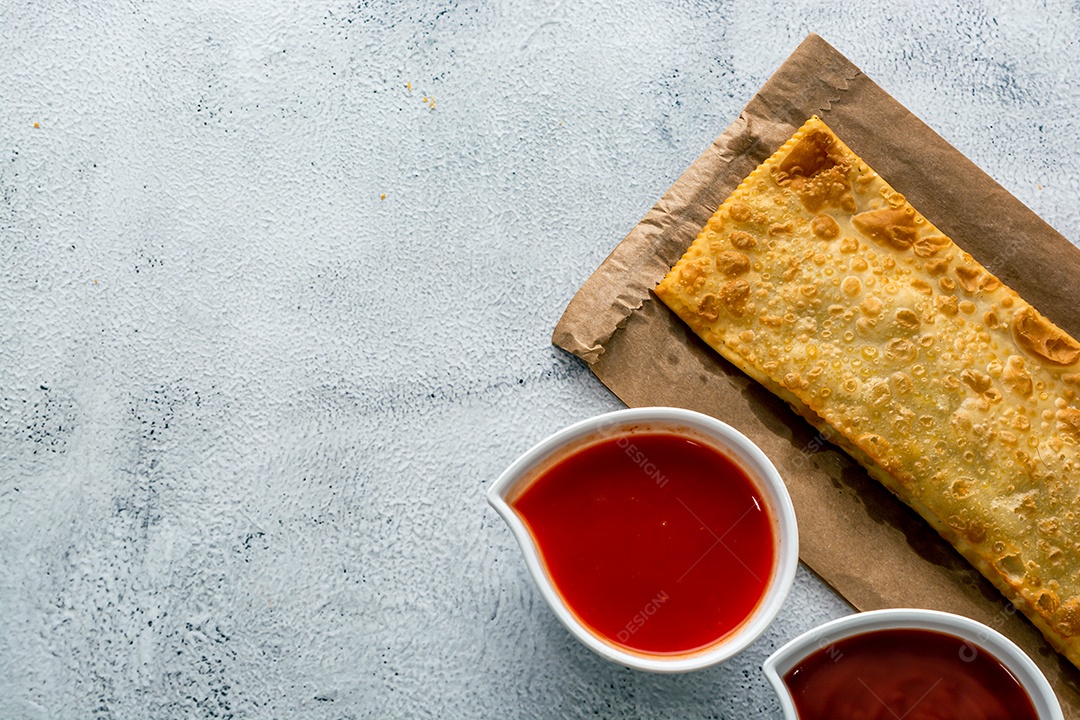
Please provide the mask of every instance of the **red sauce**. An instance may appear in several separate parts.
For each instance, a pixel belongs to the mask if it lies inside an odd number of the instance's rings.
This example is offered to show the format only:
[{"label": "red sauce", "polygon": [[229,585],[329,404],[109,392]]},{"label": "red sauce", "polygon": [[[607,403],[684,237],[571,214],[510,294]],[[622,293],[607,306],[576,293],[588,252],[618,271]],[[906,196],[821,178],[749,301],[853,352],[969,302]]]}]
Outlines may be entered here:
[{"label": "red sauce", "polygon": [[732,460],[706,445],[673,434],[639,434],[608,439],[565,458],[533,482],[512,504],[532,533],[551,580],[569,608],[587,628],[610,643],[644,654],[684,654],[707,648],[737,628],[759,604],[772,574],[776,556],[773,523],[754,484]]},{"label": "red sauce", "polygon": [[954,636],[926,630],[897,629],[871,632],[845,639],[814,653],[784,676],[784,680],[792,695],[800,720],[842,720],[858,718],[862,720],[1037,720],[1038,716],[1027,693],[1010,671],[993,655]]}]

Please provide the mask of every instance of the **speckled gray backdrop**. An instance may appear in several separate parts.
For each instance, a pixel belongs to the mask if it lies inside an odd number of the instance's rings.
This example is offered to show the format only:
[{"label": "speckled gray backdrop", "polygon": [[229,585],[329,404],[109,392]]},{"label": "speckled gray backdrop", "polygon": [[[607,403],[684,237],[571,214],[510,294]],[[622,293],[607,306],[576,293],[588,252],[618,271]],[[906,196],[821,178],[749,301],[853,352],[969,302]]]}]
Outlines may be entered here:
[{"label": "speckled gray backdrop", "polygon": [[50,2],[1,0],[0,13],[0,717],[686,717],[775,718],[780,713],[757,668],[770,649],[812,625],[847,612],[844,604],[804,571],[776,627],[745,655],[723,667],[679,677],[650,676],[608,665],[574,642],[542,604],[508,531],[483,501],[484,488],[518,452],[566,423],[619,405],[578,362],[549,346],[550,330],[575,289],[807,33],[816,30],[1074,242],[1080,239],[1078,148],[1080,3],[929,3],[763,2],[480,3],[410,2],[343,4]]}]

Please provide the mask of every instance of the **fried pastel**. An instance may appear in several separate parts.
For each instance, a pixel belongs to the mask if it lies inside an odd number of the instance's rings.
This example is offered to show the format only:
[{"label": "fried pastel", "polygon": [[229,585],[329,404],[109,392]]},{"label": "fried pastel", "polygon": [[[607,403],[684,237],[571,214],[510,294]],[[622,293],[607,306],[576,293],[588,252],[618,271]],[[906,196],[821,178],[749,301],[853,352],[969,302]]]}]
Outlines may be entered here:
[{"label": "fried pastel", "polygon": [[683,257],[658,286],[655,293],[715,350],[790,404],[920,514],[1023,611],[1059,651],[1080,667],[1080,399],[1080,343],[1050,322],[937,229],[846,146],[815,116],[738,187],[707,223]]}]

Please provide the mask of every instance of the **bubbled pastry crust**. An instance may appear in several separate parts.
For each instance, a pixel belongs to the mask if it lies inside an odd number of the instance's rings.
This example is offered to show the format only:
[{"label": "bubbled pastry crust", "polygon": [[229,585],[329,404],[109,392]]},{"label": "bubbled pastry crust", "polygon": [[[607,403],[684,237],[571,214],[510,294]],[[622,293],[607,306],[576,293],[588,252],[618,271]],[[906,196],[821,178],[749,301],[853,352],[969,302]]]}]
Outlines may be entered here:
[{"label": "bubbled pastry crust", "polygon": [[682,258],[656,288],[656,294],[714,349],[788,402],[817,426],[829,426],[843,446],[876,477],[915,509],[1014,602],[1075,665],[1080,664],[1080,345],[952,242],[844,144],[818,117],[809,119],[782,148],[756,169],[719,208]]}]

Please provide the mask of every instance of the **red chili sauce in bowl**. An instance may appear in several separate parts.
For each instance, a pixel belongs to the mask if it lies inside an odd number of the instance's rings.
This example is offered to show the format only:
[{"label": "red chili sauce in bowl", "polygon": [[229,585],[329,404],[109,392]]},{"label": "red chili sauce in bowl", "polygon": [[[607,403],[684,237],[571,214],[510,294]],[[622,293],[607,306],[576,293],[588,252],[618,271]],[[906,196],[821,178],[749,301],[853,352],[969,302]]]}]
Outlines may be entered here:
[{"label": "red chili sauce in bowl", "polygon": [[784,676],[783,680],[791,695],[800,720],[964,720],[1039,720],[1028,694],[1017,679],[996,657],[958,637],[934,631],[918,629],[889,629],[868,632],[843,639],[808,656]]},{"label": "red chili sauce in bowl", "polygon": [[546,571],[562,600],[585,627],[606,642],[640,654],[689,654],[711,647],[740,626],[755,610],[767,589],[777,561],[777,543],[773,520],[755,484],[738,464],[714,448],[684,436],[659,432],[623,435],[603,440],[565,457],[544,472],[510,503],[532,534]]}]

